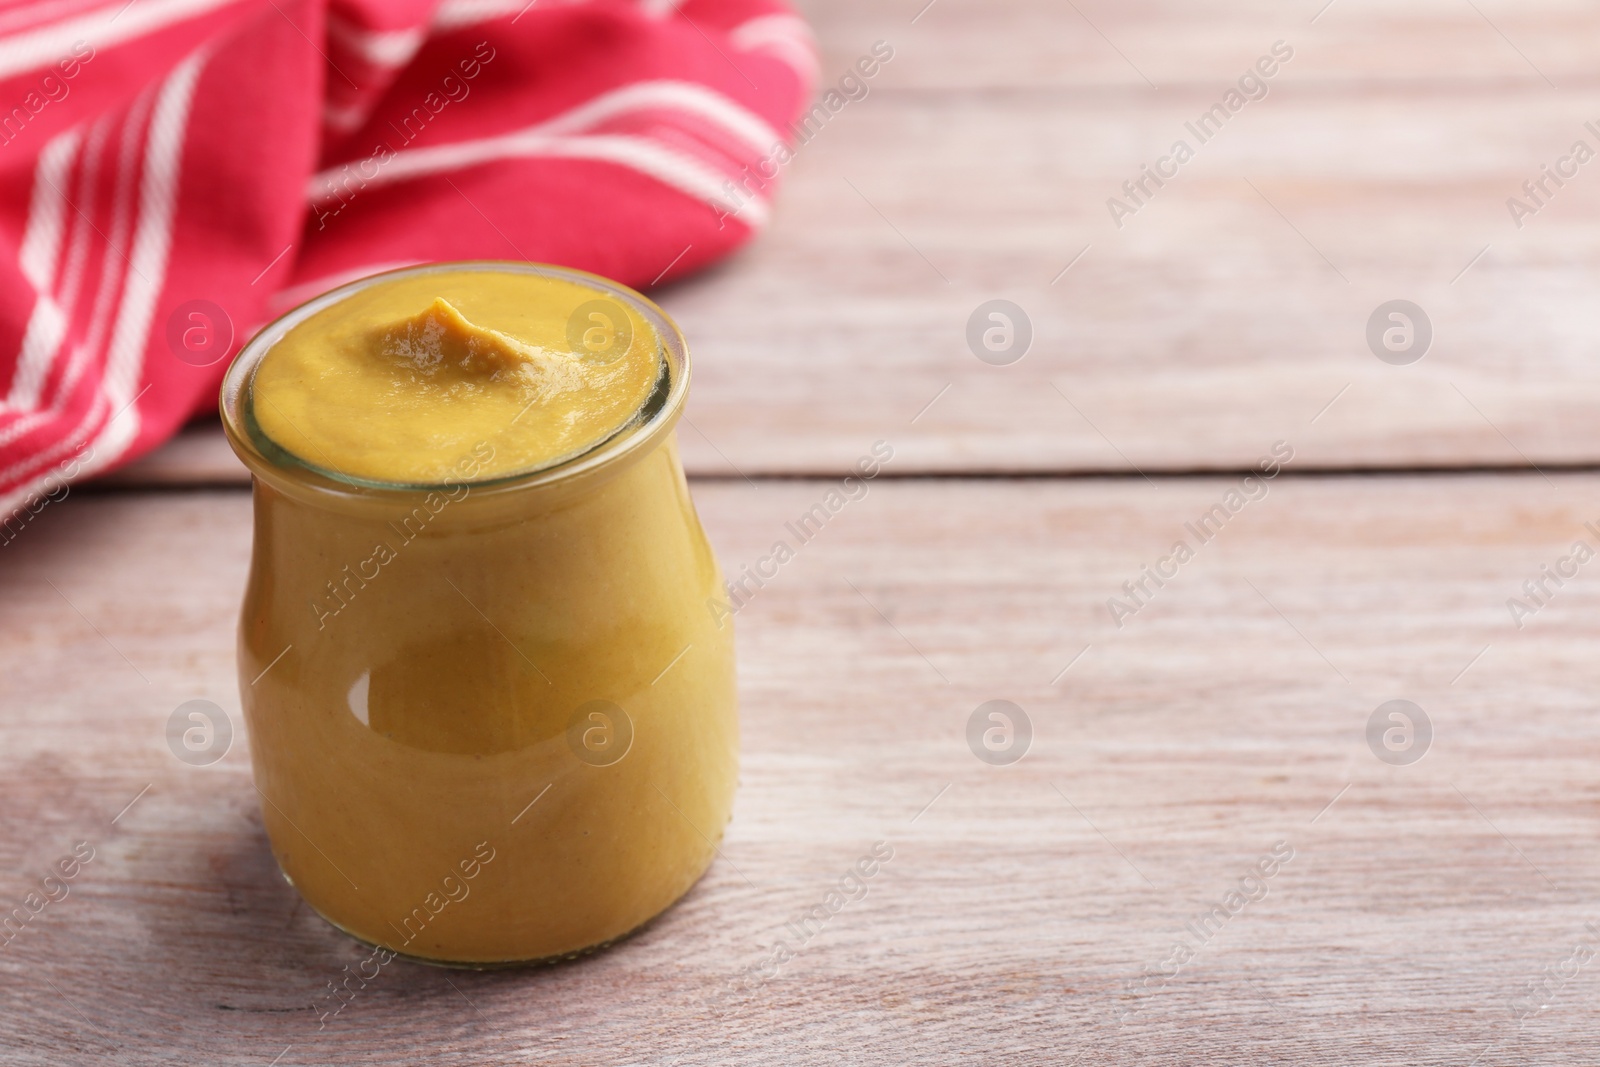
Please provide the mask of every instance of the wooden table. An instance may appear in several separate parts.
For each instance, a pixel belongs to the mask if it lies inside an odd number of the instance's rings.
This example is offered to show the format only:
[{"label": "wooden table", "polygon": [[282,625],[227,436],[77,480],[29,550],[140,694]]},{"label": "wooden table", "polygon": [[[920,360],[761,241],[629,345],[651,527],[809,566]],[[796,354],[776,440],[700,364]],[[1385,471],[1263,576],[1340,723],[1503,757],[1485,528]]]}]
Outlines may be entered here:
[{"label": "wooden table", "polygon": [[[363,951],[308,912],[268,856],[242,732],[220,763],[191,768],[171,756],[163,732],[178,703],[207,698],[239,720],[232,634],[248,551],[250,505],[236,466],[204,427],[120,477],[51,505],[0,554],[0,892],[9,909],[81,841],[94,855],[1,955],[0,1064],[500,1064],[1593,1063],[1600,946],[1600,729],[1592,698],[1600,561],[1533,602],[1522,588],[1582,540],[1600,549],[1600,427],[1585,308],[1600,273],[1600,170],[1588,167],[1518,231],[1503,202],[1600,118],[1600,13],[1575,2],[1292,2],[935,2],[871,5],[809,3],[828,79],[881,38],[897,50],[867,99],[850,105],[795,161],[772,230],[735,261],[664,295],[696,347],[697,388],[682,436],[697,504],[727,571],[753,560],[876,439],[894,443],[896,459],[739,614],[744,776],[723,856],[685,900],[632,941],[575,964],[520,973],[459,973],[395,963],[324,1027],[317,1006]],[[1120,231],[1103,203],[1280,38],[1297,50],[1270,86]],[[894,849],[879,875],[769,980],[726,994],[875,842]],[[973,307],[997,296],[1026,307],[1036,333],[1027,357],[1003,368],[976,360],[963,335]],[[1363,337],[1372,308],[1399,297],[1428,309],[1436,340],[1420,363],[1382,363]],[[1021,760],[994,766],[969,747],[969,720],[988,700],[1014,701],[1033,727]],[[1368,724],[1393,699],[1421,708],[1432,737],[1396,754]],[[1125,591],[1184,539],[1193,555],[1134,600]],[[1280,440],[1295,457],[1268,483],[1241,479]],[[1240,501],[1214,537],[1185,525]]]}]

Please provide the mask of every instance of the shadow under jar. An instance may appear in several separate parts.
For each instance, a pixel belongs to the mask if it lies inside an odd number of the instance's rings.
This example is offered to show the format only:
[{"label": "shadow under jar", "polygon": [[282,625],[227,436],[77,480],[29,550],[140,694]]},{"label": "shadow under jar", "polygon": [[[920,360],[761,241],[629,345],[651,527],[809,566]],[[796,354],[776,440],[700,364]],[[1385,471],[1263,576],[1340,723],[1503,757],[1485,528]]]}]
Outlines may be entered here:
[{"label": "shadow under jar", "polygon": [[[732,622],[713,608],[723,598],[721,576],[689,497],[673,434],[688,387],[688,357],[680,332],[656,306],[627,288],[579,272],[522,264],[479,263],[430,266],[376,276],[330,292],[267,327],[237,357],[223,385],[222,412],[230,442],[254,475],[254,544],[239,633],[240,690],[264,822],[282,872],[320,915],[354,937],[416,960],[468,966],[496,966],[571,956],[621,938],[659,914],[688,890],[708,867],[730,815],[737,771],[737,721]],[[490,478],[472,477],[489,439],[460,460],[460,476],[425,485],[372,482],[304,462],[263,434],[253,409],[255,376],[263,358],[295,325],[369,287],[433,272],[443,280],[461,271],[511,272],[590,286],[651,324],[661,348],[661,375],[649,399],[628,424],[600,444],[548,467]]]}]

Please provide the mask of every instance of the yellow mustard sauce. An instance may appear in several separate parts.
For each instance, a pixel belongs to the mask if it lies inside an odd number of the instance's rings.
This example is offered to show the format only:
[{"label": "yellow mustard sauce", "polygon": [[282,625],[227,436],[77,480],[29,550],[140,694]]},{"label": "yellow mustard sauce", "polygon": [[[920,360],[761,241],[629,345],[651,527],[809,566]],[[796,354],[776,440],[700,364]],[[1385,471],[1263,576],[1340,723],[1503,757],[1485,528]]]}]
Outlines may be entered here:
[{"label": "yellow mustard sauce", "polygon": [[253,385],[255,419],[265,436],[304,462],[350,477],[392,483],[435,484],[460,477],[458,463],[482,440],[493,441],[494,458],[481,465],[475,477],[485,479],[547,465],[593,448],[636,416],[657,385],[662,368],[655,331],[636,310],[576,281],[483,271],[402,279],[358,293],[300,322],[272,347],[256,372]]}]

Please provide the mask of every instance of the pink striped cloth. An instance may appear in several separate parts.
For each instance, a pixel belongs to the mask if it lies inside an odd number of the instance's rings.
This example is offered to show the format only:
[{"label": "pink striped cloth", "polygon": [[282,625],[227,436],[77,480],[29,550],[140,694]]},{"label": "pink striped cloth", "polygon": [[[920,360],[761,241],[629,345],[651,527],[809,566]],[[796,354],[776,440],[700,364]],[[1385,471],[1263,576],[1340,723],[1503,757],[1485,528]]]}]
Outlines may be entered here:
[{"label": "pink striped cloth", "polygon": [[554,261],[644,287],[690,272],[731,251],[765,221],[771,184],[816,70],[809,30],[778,0],[115,0],[41,0],[0,9],[0,519],[70,480],[105,470],[150,450],[195,413],[212,408],[226,359],[264,321],[325,289],[375,271],[427,261],[485,258]]}]

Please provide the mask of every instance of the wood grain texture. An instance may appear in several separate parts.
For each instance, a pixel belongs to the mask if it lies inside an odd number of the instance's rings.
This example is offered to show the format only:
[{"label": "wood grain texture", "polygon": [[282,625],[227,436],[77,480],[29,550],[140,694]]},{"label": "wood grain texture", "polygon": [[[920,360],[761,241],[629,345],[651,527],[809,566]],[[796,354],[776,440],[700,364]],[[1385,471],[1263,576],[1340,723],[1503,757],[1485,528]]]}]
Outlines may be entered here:
[{"label": "wood grain texture", "polygon": [[[0,955],[0,1056],[7,1064],[126,1063],[944,1064],[1365,1062],[1370,1063],[1587,1064],[1600,1034],[1590,1004],[1597,963],[1578,967],[1520,1027],[1511,1007],[1529,984],[1595,937],[1600,729],[1594,718],[1595,562],[1517,631],[1504,603],[1600,519],[1600,477],[1283,478],[1245,507],[1119,630],[1105,603],[1237,483],[1225,479],[879,482],[835,518],[739,612],[744,778],[722,859],[680,905],[635,939],[576,965],[485,976],[394,963],[320,1031],[317,1003],[364,951],[311,915],[278,876],[263,839],[243,736],[217,765],[188,768],[167,752],[163,728],[177,703],[210,698],[238,719],[232,631],[249,541],[249,498],[242,492],[76,495],[45,510],[0,556],[0,897],[17,902],[77,840],[92,842],[96,858]],[[828,486],[794,482],[696,484],[698,505],[728,570],[757,559]],[[731,999],[719,997],[878,840],[891,842],[895,858],[774,977]],[[1128,991],[1279,840],[1295,855],[1170,981]],[[1406,768],[1378,762],[1362,735],[1375,706],[1401,696],[1425,707],[1436,733],[1426,758]],[[972,710],[997,697],[1025,707],[1036,733],[1025,759],[1007,768],[980,763],[964,740]]]},{"label": "wood grain texture", "polygon": [[[736,263],[662,294],[694,343],[698,374],[685,455],[693,471],[838,471],[875,437],[903,440],[899,469],[1035,471],[1220,468],[1246,464],[1292,420],[1307,420],[1347,386],[1302,457],[1326,467],[1589,462],[1600,450],[1587,403],[1599,389],[1587,295],[1600,279],[1600,180],[1586,168],[1519,230],[1505,201],[1580,138],[1600,148],[1583,121],[1600,118],[1600,27],[1595,10],[1571,3],[1390,5],[1340,1],[1311,23],[1323,3],[987,3],[941,0],[920,15],[921,3],[807,5],[824,46],[823,83],[833,83],[878,38],[897,49],[865,100],[847,105],[789,165],[772,226]],[[969,352],[963,330],[976,305],[995,296],[1019,302],[1034,323],[1033,350],[1013,367],[986,367]],[[1436,340],[1422,363],[1402,368],[1378,362],[1363,339],[1368,315],[1395,297],[1417,301],[1432,318]],[[1278,39],[1296,49],[1261,101],[1250,104],[1203,146],[1184,130]],[[1136,216],[1114,225],[1105,202],[1183,136],[1198,153]]]}]

